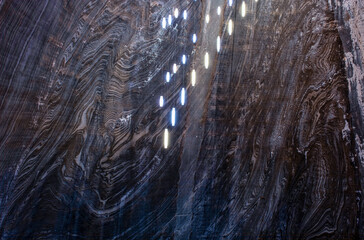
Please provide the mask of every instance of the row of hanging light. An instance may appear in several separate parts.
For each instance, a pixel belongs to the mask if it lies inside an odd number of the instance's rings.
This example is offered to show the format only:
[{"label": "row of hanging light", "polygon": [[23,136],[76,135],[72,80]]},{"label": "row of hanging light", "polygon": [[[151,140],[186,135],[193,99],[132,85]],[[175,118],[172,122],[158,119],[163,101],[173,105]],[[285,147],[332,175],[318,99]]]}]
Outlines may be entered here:
[{"label": "row of hanging light", "polygon": [[[162,17],[162,28],[166,28],[172,25],[173,19],[172,14],[169,14],[168,17]],[[172,69],[173,75],[168,71],[165,75],[165,80],[168,84],[170,81],[172,76],[177,73],[178,67],[176,63],[174,63]],[[163,136],[163,145],[166,150],[169,145],[169,133],[168,128],[165,128]],[[180,102],[182,106],[186,104],[186,89],[182,86],[180,96]],[[171,124],[173,128],[176,124],[176,109],[174,106],[171,111]],[[192,68],[191,75],[191,85],[194,87],[196,84],[196,70]],[[246,17],[246,5],[245,1],[242,1],[240,12],[242,17]],[[204,56],[204,63],[205,69],[209,69],[209,54],[207,51]],[[233,21],[229,18],[228,25],[228,33],[230,37],[233,33]],[[222,40],[220,36],[218,36],[216,42],[216,47],[218,54],[221,49],[221,40]],[[176,7],[173,12],[174,18],[178,19],[179,15],[179,11]],[[159,106],[162,107],[164,106],[164,97],[160,95],[159,102]],[[183,53],[181,61],[184,66],[187,61],[187,57]],[[197,41],[197,37],[196,33],[193,33],[192,38],[192,42],[194,45]],[[187,10],[183,10],[183,19],[187,21]],[[208,24],[210,20],[209,13],[205,17],[206,24]],[[217,15],[220,16],[221,14],[221,8],[219,5],[217,8]],[[233,0],[228,0],[229,7],[233,7]],[[256,3],[259,0],[255,0]]]}]

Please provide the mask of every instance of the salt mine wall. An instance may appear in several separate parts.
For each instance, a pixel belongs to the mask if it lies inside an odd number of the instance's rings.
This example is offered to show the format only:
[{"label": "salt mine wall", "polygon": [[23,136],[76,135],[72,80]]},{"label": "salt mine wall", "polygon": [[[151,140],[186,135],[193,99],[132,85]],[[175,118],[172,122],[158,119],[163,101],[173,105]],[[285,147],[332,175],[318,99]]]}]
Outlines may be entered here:
[{"label": "salt mine wall", "polygon": [[0,239],[303,239],[364,239],[364,206],[363,202],[364,166],[364,2],[360,0],[135,0],[0,0]]}]

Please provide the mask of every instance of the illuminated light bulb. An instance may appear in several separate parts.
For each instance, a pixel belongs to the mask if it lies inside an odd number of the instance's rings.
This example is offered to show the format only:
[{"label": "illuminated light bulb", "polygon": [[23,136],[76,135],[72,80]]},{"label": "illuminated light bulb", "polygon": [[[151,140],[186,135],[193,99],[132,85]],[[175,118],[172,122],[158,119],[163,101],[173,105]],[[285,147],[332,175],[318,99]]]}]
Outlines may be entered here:
[{"label": "illuminated light bulb", "polygon": [[245,17],[246,13],[246,6],[245,1],[242,2],[241,13],[242,17]]},{"label": "illuminated light bulb", "polygon": [[186,64],[186,55],[183,55],[182,58],[182,63],[185,64]]},{"label": "illuminated light bulb", "polygon": [[175,74],[177,71],[177,66],[175,62],[173,65],[173,73]]},{"label": "illuminated light bulb", "polygon": [[233,3],[233,0],[229,0],[229,6],[231,7]]},{"label": "illuminated light bulb", "polygon": [[167,22],[166,23],[166,19],[167,18],[163,17],[162,22],[162,27],[165,28],[166,28]]},{"label": "illuminated light bulb", "polygon": [[187,10],[184,10],[183,15],[184,20],[188,19],[187,18]]},{"label": "illuminated light bulb", "polygon": [[159,102],[159,106],[162,107],[164,106],[164,100],[163,96],[160,96]]},{"label": "illuminated light bulb", "polygon": [[206,51],[204,60],[205,66],[205,68],[208,69],[209,65],[209,53],[207,52]]},{"label": "illuminated light bulb", "polygon": [[169,138],[169,133],[167,127],[164,131],[164,148],[167,149],[168,148]]},{"label": "illuminated light bulb", "polygon": [[229,35],[231,35],[233,31],[233,22],[230,18],[228,25],[228,31]]},{"label": "illuminated light bulb", "polygon": [[205,22],[206,20],[206,23],[209,23],[210,19],[210,17],[208,13],[206,16]]},{"label": "illuminated light bulb", "polygon": [[172,108],[171,117],[171,122],[172,126],[175,126],[176,118],[176,112],[175,108]]},{"label": "illuminated light bulb", "polygon": [[168,25],[171,25],[172,23],[172,15],[169,15],[168,18]]},{"label": "illuminated light bulb", "polygon": [[255,0],[255,2],[258,2],[258,0]]},{"label": "illuminated light bulb", "polygon": [[177,18],[178,18],[179,14],[179,11],[177,7],[174,12],[174,17]]},{"label": "illuminated light bulb", "polygon": [[166,82],[169,82],[170,80],[170,72],[167,72],[166,75]]},{"label": "illuminated light bulb", "polygon": [[218,36],[217,39],[217,52],[220,52],[220,48],[221,42],[220,36]]},{"label": "illuminated light bulb", "polygon": [[220,5],[217,9],[217,14],[220,15],[221,13],[221,9]]},{"label": "illuminated light bulb", "polygon": [[195,86],[196,82],[196,72],[194,68],[192,71],[191,78],[191,82],[192,86]]},{"label": "illuminated light bulb", "polygon": [[193,43],[196,43],[197,39],[197,35],[195,34],[194,33],[192,39]]},{"label": "illuminated light bulb", "polygon": [[182,88],[181,91],[181,105],[185,105],[185,88]]}]

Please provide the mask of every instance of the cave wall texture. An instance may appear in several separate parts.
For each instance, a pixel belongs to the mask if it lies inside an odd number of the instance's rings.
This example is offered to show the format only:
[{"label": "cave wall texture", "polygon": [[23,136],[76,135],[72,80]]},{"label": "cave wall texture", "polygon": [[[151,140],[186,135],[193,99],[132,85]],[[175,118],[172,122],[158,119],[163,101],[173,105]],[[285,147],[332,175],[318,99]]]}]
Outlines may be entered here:
[{"label": "cave wall texture", "polygon": [[[246,0],[246,17],[239,15],[241,1],[234,1],[232,8],[223,0],[72,0],[0,0],[0,239],[364,239],[364,206],[363,202],[364,162],[364,0]],[[179,19],[164,30],[160,22],[176,8],[188,10],[188,20]],[[164,80],[164,74],[185,52],[189,63],[181,67],[168,85]],[[188,89],[187,105],[179,105],[179,90],[184,86]],[[169,124],[170,108],[177,108],[177,124],[173,129]],[[170,130],[170,146],[164,150],[162,135],[167,126]],[[193,88],[189,80],[192,67],[197,71],[197,84]],[[210,52],[210,68],[205,70],[202,62],[206,51]],[[234,33],[230,37],[227,32],[228,19],[234,20]],[[219,34],[222,38],[221,52],[216,54],[216,38]],[[166,99],[165,108],[158,107],[158,98],[162,93]],[[199,38],[194,45],[189,38],[194,31]],[[217,6],[223,7],[221,17],[216,14]],[[210,23],[205,22],[206,14],[210,14]]]}]

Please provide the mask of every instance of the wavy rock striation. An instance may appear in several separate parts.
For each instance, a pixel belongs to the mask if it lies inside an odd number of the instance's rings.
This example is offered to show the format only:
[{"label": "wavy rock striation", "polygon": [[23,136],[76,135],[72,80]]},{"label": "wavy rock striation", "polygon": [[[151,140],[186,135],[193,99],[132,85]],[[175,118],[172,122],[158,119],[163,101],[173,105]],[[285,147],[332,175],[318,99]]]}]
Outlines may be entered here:
[{"label": "wavy rock striation", "polygon": [[[2,239],[291,239],[364,239],[362,193],[364,182],[363,76],[364,4],[358,0],[310,0],[306,1],[272,0],[246,1],[246,17],[240,15],[240,0],[230,7],[226,1],[133,0],[71,1],[18,1],[2,0],[0,4],[0,168],[0,235]],[[188,20],[174,19],[172,26],[163,29],[160,21],[176,8],[188,10]],[[172,71],[172,63],[178,63],[178,72],[173,75],[170,83],[165,83],[164,77],[167,71]],[[162,147],[164,128],[170,128],[170,145],[167,150]],[[186,107],[179,104],[180,87],[186,87],[188,93]],[[172,128],[169,121],[171,107],[177,108],[177,126]],[[197,69],[197,84],[193,87],[190,83],[191,69]],[[222,36],[221,53],[216,53],[216,36]],[[207,70],[203,64],[205,52],[209,52],[210,64]],[[158,102],[160,94],[166,98],[165,107],[159,108]],[[227,33],[229,19],[234,21],[233,35]],[[180,65],[182,53],[187,55],[187,65]],[[197,33],[197,44],[191,42],[192,33]],[[223,7],[221,17],[216,14],[217,6]],[[209,13],[210,23],[205,21]]]}]

